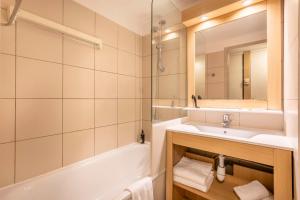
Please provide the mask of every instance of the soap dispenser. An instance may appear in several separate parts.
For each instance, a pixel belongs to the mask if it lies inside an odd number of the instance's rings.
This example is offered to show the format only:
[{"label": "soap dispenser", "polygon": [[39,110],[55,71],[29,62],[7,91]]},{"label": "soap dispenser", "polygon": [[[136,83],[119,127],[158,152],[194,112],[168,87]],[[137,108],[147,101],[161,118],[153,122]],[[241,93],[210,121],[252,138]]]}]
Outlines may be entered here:
[{"label": "soap dispenser", "polygon": [[225,158],[224,155],[219,155],[218,158],[219,160],[217,170],[217,180],[220,182],[224,182],[226,173],[225,172],[225,167],[224,162]]}]

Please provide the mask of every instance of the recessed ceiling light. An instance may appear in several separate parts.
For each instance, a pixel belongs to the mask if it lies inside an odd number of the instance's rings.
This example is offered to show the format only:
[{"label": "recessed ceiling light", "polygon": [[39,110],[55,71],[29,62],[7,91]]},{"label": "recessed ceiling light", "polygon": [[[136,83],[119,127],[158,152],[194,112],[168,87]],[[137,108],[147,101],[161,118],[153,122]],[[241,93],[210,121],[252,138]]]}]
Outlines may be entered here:
[{"label": "recessed ceiling light", "polygon": [[200,20],[201,19],[203,21],[204,21],[208,20],[208,17],[206,16],[201,16]]},{"label": "recessed ceiling light", "polygon": [[248,6],[254,1],[252,0],[245,0],[242,2],[243,6]]}]

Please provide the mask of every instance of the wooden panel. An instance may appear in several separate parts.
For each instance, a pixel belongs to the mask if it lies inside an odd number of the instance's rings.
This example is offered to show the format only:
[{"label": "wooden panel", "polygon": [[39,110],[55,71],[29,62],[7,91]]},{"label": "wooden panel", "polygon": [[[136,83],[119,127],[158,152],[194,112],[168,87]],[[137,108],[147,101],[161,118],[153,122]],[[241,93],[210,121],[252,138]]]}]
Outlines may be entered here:
[{"label": "wooden panel", "polygon": [[267,7],[267,33],[268,43],[267,47],[268,55],[268,97],[268,109],[282,109],[282,87],[283,81],[282,83],[283,49],[283,4],[282,0],[268,0]]},{"label": "wooden panel", "polygon": [[282,150],[278,149],[275,149],[274,152],[274,199],[277,200],[292,200],[292,153],[289,151]]},{"label": "wooden panel", "polygon": [[215,159],[199,155],[194,153],[187,152],[186,151],[184,156],[188,158],[196,160],[205,162],[210,163],[212,163],[212,166],[215,166]]},{"label": "wooden panel", "polygon": [[173,148],[172,133],[167,132],[167,156],[166,173],[166,199],[169,200],[173,200]]},{"label": "wooden panel", "polygon": [[[182,12],[182,20],[184,25],[188,27],[189,27],[196,24],[219,17],[238,10],[244,9],[244,6],[242,1],[230,0],[224,1],[218,0],[218,2],[208,1],[204,1],[204,2],[197,5]],[[250,3],[251,7],[256,4],[266,0],[254,0]],[[201,16],[205,16],[206,18],[205,20],[201,19]],[[205,4],[207,5],[202,5]]]},{"label": "wooden panel", "polygon": [[250,181],[257,180],[261,182],[268,190],[273,191],[273,174],[253,169],[235,164],[233,167],[233,172],[234,176]]},{"label": "wooden panel", "polygon": [[[271,148],[264,147],[253,145],[236,142],[228,141],[217,139],[198,136],[179,133],[173,133],[172,140],[174,144],[185,146],[215,153],[223,154],[225,155],[234,157],[251,161],[273,166],[273,149]],[[168,132],[169,135],[172,132]]]}]

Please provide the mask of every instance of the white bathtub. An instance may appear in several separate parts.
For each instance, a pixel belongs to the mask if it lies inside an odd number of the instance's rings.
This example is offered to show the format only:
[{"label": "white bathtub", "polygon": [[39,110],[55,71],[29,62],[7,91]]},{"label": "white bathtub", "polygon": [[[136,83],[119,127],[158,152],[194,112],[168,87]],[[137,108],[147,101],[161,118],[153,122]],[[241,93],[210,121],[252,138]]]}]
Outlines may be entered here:
[{"label": "white bathtub", "polygon": [[100,155],[57,170],[28,180],[23,182],[0,189],[0,199],[3,200],[110,200],[120,196],[123,196],[125,188],[139,179],[149,175],[150,173],[150,144],[141,144],[135,143]]}]

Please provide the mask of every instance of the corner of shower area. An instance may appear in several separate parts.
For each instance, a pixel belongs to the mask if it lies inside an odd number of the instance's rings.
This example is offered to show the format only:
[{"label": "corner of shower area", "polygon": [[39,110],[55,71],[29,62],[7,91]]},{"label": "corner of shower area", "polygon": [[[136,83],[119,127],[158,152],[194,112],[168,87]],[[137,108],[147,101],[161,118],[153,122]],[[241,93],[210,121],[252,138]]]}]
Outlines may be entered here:
[{"label": "corner of shower area", "polygon": [[182,24],[181,19],[180,1],[174,0],[152,0],[152,14],[151,18],[152,22],[151,31],[151,41],[152,45],[151,52],[151,70],[152,112],[152,125],[160,122],[183,117],[187,115],[183,108],[187,105],[187,86],[186,81],[187,77],[186,40],[186,27]]}]

